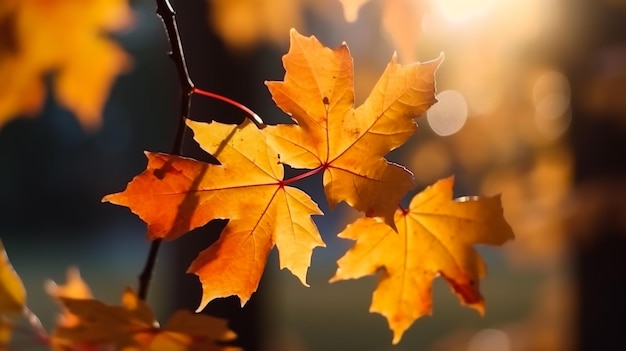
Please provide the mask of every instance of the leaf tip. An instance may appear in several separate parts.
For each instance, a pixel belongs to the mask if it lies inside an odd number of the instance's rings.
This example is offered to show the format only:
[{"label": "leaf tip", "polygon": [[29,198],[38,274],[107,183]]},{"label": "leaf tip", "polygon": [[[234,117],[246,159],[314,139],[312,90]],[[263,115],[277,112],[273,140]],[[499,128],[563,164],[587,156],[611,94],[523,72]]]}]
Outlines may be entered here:
[{"label": "leaf tip", "polygon": [[328,283],[332,283],[331,284],[341,280],[344,280],[340,277],[341,273],[341,268],[337,268],[337,270],[333,276],[328,280]]},{"label": "leaf tip", "polygon": [[393,331],[393,336],[392,343],[393,345],[397,345],[400,342],[403,335],[403,332]]},{"label": "leaf tip", "polygon": [[203,293],[200,304],[199,305],[195,311],[195,313],[199,313],[203,311],[205,309],[209,302],[213,300],[214,299],[208,296]]},{"label": "leaf tip", "polygon": [[250,298],[250,296],[247,296],[237,295],[239,297],[240,301],[240,306],[242,309],[249,300]]},{"label": "leaf tip", "polygon": [[401,340],[404,334],[408,329],[413,322],[414,321],[406,321],[406,316],[401,315],[397,315],[395,319],[388,319],[390,329],[393,335],[392,340],[392,345],[397,345]]},{"label": "leaf tip", "polygon": [[304,36],[302,34],[298,32],[296,28],[292,27],[289,31],[290,40],[293,42],[293,41],[298,39],[299,38],[304,38]]},{"label": "leaf tip", "polygon": [[198,123],[188,118],[184,118],[185,125],[189,128],[195,133],[194,127]]},{"label": "leaf tip", "polygon": [[482,300],[479,304],[469,305],[469,307],[477,311],[480,315],[484,317],[485,313],[485,305],[483,301]]}]

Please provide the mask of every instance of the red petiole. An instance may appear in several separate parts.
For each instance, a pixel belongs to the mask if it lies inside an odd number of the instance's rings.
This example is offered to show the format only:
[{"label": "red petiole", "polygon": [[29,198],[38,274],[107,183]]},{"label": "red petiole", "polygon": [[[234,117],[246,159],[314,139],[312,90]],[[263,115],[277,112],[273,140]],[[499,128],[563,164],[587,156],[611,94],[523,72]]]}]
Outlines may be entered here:
[{"label": "red petiole", "polygon": [[327,168],[328,168],[328,164],[322,164],[316,168],[290,178],[280,181],[279,184],[282,187],[288,185],[292,183],[306,178],[319,173],[323,171]]},{"label": "red petiole", "polygon": [[[192,93],[212,98],[214,98],[232,105],[240,109],[248,114],[250,119],[259,127],[264,126],[264,123],[260,116],[246,106],[236,101],[218,94],[210,92],[194,87],[192,89]],[[329,167],[329,163],[325,163],[315,168],[307,171],[303,173],[290,178],[279,181],[278,186],[282,187],[317,174],[323,171]],[[398,203],[398,207],[404,215],[408,214],[409,210],[404,208]]]},{"label": "red petiole", "polygon": [[[264,123],[260,116],[253,111],[249,108],[242,104],[236,101],[221,95],[203,90],[195,87],[191,89],[192,93],[212,98],[214,98],[227,103],[240,109],[248,114],[250,119],[259,127],[263,127]],[[316,168],[295,176],[291,178],[279,181],[278,183],[281,187],[311,176],[321,172],[327,168],[329,164],[322,164]]]},{"label": "red petiole", "polygon": [[220,100],[232,105],[240,109],[248,114],[250,119],[259,127],[263,127],[264,123],[260,116],[253,111],[251,109],[240,103],[231,99],[215,93],[210,92],[194,87],[192,89],[192,93]]}]

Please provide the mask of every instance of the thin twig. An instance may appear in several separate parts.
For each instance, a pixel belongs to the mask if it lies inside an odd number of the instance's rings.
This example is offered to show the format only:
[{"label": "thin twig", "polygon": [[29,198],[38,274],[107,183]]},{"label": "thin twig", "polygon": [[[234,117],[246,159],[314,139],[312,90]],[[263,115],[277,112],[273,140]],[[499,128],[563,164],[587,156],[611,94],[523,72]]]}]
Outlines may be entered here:
[{"label": "thin twig", "polygon": [[172,150],[172,154],[180,155],[185,127],[184,119],[189,116],[191,101],[191,97],[193,93],[194,84],[189,74],[185,58],[176,20],[176,15],[169,0],[156,0],[157,6],[156,12],[163,22],[171,49],[169,56],[172,60],[177,70],[180,88],[180,112],[178,128],[175,141]]},{"label": "thin twig", "polygon": [[[185,119],[189,114],[194,85],[189,74],[177,25],[175,12],[169,0],[156,0],[157,8],[156,12],[163,22],[170,46],[171,50],[168,55],[172,60],[177,70],[181,92],[180,99],[180,112],[177,130],[171,154],[176,155],[180,155],[182,150],[182,145],[185,129]],[[143,270],[139,277],[139,282],[138,297],[142,300],[146,299],[149,287],[156,263],[157,258],[162,239],[158,238],[152,241],[149,253]]]},{"label": "thin twig", "polygon": [[138,297],[142,300],[146,300],[149,287],[156,263],[157,258],[160,246],[162,242],[163,238],[158,238],[153,240],[151,244],[149,253],[144,267],[142,272],[139,277],[139,282]]}]

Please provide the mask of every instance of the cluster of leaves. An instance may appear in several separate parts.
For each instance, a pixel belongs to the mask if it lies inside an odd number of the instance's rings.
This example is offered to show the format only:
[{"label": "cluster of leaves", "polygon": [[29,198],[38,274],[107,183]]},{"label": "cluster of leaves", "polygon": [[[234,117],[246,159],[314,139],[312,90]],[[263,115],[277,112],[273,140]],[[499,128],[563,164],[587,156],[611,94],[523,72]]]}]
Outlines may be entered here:
[{"label": "cluster of leaves", "polygon": [[164,327],[160,327],[151,310],[129,287],[124,290],[120,306],[111,306],[94,299],[89,288],[75,268],[69,269],[66,284],[60,286],[51,281],[46,284],[47,293],[59,302],[62,308],[62,313],[59,317],[55,328],[49,336],[36,317],[26,306],[26,293],[21,280],[11,265],[2,244],[0,242],[0,315],[2,319],[0,331],[0,348],[6,349],[11,337],[11,331],[18,316],[26,317],[35,331],[39,344],[48,345],[53,350],[66,350],[82,351],[112,349],[130,351],[241,351],[240,348],[224,345],[229,341],[235,339],[236,335],[228,329],[226,321],[211,317],[182,310],[175,313]]},{"label": "cluster of leaves", "polygon": [[[279,252],[280,267],[289,269],[304,285],[313,249],[325,245],[310,216],[323,214],[308,195],[290,184],[314,174],[323,173],[324,192],[331,208],[342,201],[365,214],[340,233],[340,237],[355,240],[355,245],[338,261],[339,267],[331,281],[357,278],[383,271],[375,291],[370,310],[386,316],[394,335],[393,342],[398,343],[406,330],[418,317],[431,312],[431,282],[439,275],[444,276],[461,301],[482,313],[485,305],[477,284],[487,269],[472,244],[500,245],[514,236],[503,217],[499,197],[452,199],[453,178],[441,180],[414,197],[406,210],[399,206],[400,199],[413,187],[412,174],[405,167],[384,160],[384,155],[403,144],[416,130],[414,119],[424,113],[435,101],[434,73],[443,58],[420,64],[400,65],[394,56],[366,101],[360,107],[354,107],[352,58],[345,44],[334,50],[325,47],[314,37],[304,37],[292,29],[290,49],[283,59],[286,72],[284,82],[267,82],[273,101],[297,123],[258,127],[248,122],[237,125],[186,121],[199,145],[219,161],[219,166],[180,156],[147,152],[148,168],[132,180],[123,192],[106,196],[103,200],[128,207],[148,224],[149,239],[174,239],[214,219],[230,219],[217,242],[199,254],[187,271],[199,276],[203,289],[200,311],[214,298],[238,295],[243,306],[257,288],[270,250],[276,245]],[[283,179],[284,165],[308,170],[293,178]]]},{"label": "cluster of leaves", "polygon": [[[187,271],[198,276],[204,289],[198,312],[215,298],[237,295],[243,306],[257,290],[271,248],[278,246],[280,267],[289,269],[304,285],[314,248],[326,246],[311,216],[323,214],[316,203],[306,193],[291,184],[315,174],[323,174],[323,190],[331,208],[342,202],[365,214],[337,235],[355,242],[340,260],[331,282],[357,278],[382,272],[369,310],[386,316],[396,344],[417,317],[431,313],[431,285],[436,276],[443,276],[463,303],[483,313],[484,302],[479,290],[479,281],[486,273],[486,265],[474,249],[473,244],[500,245],[514,236],[503,218],[499,197],[453,199],[453,178],[442,179],[413,197],[407,209],[398,203],[414,186],[412,173],[403,166],[388,162],[383,156],[404,143],[416,130],[415,120],[436,102],[434,73],[444,57],[429,62],[401,65],[394,56],[363,105],[354,107],[353,62],[346,44],[334,50],[325,47],[314,37],[305,37],[292,30],[290,49],[283,59],[286,72],[284,81],[266,83],[276,104],[293,119],[294,124],[254,125],[247,121],[239,125],[185,121],[202,148],[219,160],[220,164],[209,164],[181,156],[147,152],[147,170],[134,178],[123,192],[105,196],[103,200],[128,207],[148,224],[149,240],[172,240],[215,219],[229,219],[217,242],[200,253]],[[7,88],[0,91],[0,126],[14,116],[38,112],[45,98],[45,74],[54,73],[53,86],[59,102],[74,112],[85,128],[98,127],[103,103],[113,79],[129,65],[128,56],[102,32],[124,29],[132,20],[126,0],[7,0],[0,3],[0,77]],[[77,271],[69,271],[66,285],[48,284],[48,292],[62,305],[63,313],[50,336],[26,306],[26,292],[0,244],[0,346],[8,343],[15,318],[24,315],[37,332],[38,340],[56,350],[88,350],[113,348],[127,350],[240,350],[226,345],[236,337],[224,321],[186,311],[176,312],[162,329],[156,321],[151,310],[130,288],[123,291],[121,306],[110,306],[95,299]],[[395,11],[420,18],[422,11],[408,11],[422,2],[384,2],[387,18]],[[364,1],[342,1],[353,20]],[[284,165],[303,170],[299,175],[284,180]],[[394,21],[384,24],[392,32]]]}]

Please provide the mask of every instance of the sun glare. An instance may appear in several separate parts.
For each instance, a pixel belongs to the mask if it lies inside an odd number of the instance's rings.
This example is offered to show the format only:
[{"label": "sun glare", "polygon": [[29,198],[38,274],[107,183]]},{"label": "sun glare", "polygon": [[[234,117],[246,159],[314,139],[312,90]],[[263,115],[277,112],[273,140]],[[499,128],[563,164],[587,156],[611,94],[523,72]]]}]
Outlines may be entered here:
[{"label": "sun glare", "polygon": [[509,0],[438,0],[434,2],[450,20],[462,20],[473,17],[482,15],[498,4]]}]

